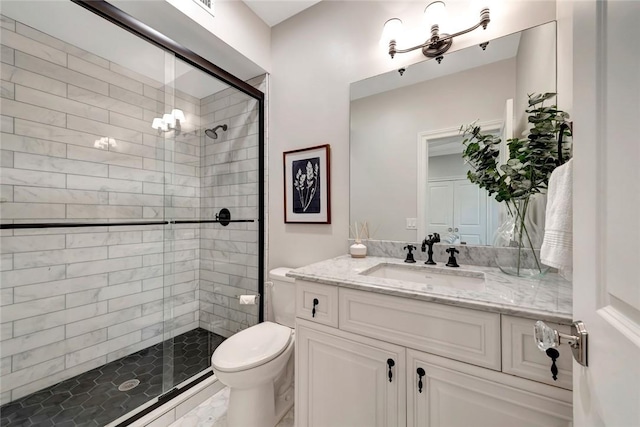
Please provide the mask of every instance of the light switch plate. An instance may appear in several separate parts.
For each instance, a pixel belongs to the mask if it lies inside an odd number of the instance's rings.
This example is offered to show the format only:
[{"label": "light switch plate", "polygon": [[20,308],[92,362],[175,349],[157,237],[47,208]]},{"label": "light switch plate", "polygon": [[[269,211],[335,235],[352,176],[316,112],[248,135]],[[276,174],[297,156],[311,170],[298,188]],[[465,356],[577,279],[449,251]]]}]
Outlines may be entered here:
[{"label": "light switch plate", "polygon": [[413,230],[417,229],[417,219],[415,218],[406,218],[406,229],[409,230]]}]

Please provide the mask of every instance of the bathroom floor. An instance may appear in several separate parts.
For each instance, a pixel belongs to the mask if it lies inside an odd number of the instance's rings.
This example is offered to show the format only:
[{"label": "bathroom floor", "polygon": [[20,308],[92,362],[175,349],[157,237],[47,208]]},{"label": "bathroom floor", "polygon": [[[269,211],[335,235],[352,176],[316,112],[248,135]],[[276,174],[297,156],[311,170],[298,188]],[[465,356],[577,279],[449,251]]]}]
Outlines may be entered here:
[{"label": "bathroom floor", "polygon": [[[92,426],[103,426],[162,393],[165,378],[165,391],[210,366],[210,356],[224,338],[199,327],[174,338],[147,348],[32,394],[0,407],[0,426],[5,427],[23,426],[57,426],[61,427]],[[124,382],[133,379],[140,381],[139,385],[127,391],[122,391],[118,389]],[[163,348],[173,348],[172,354],[163,354]]]},{"label": "bathroom floor", "polygon": [[[220,391],[180,418],[170,425],[170,427],[227,427],[226,413],[228,404],[229,392],[228,386]],[[292,408],[275,427],[294,427],[294,408]]]}]

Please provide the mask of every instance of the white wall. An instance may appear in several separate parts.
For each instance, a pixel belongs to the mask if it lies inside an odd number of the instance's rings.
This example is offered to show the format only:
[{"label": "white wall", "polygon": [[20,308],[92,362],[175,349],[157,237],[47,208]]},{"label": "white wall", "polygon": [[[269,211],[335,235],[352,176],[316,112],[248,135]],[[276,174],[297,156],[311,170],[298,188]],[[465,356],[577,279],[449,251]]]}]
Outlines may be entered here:
[{"label": "white wall", "polygon": [[269,72],[271,68],[271,28],[266,24],[242,1],[215,1],[215,17],[191,0],[134,1],[128,0],[108,0],[114,5],[139,20],[229,72],[244,80]]},{"label": "white wall", "polygon": [[[407,26],[418,26],[424,5],[413,2],[320,2],[320,3],[272,28],[272,58],[270,144],[269,166],[272,171],[269,187],[270,195],[270,267],[283,265],[295,267],[346,253],[349,217],[349,83],[421,60],[420,53],[399,55],[392,61],[378,45],[383,22],[394,16],[401,18]],[[285,225],[283,219],[283,206],[282,151],[316,145],[329,142],[332,148],[332,225]],[[557,17],[555,1],[538,1],[496,1],[492,13],[491,23],[486,31],[479,30],[455,39],[452,49],[456,50],[553,20]],[[455,16],[466,16],[473,21],[478,14],[469,12],[468,2],[448,2],[450,13]],[[457,22],[454,29],[469,22]]]},{"label": "white wall", "polygon": [[514,103],[515,119],[515,136],[520,137],[522,133],[528,129],[527,114],[525,110],[528,109],[528,94],[537,93],[537,94],[556,91],[556,49],[550,50],[548,46],[555,46],[556,36],[556,26],[540,26],[522,33],[516,63],[516,94]]},{"label": "white wall", "polygon": [[[424,82],[356,100],[351,103],[351,170],[350,183],[351,219],[360,221],[367,220],[376,231],[374,239],[413,241],[417,240],[416,230],[406,230],[406,218],[415,218],[417,214],[417,137],[420,132],[457,128],[464,124],[470,124],[477,120],[483,122],[499,120],[503,117],[505,101],[515,96],[515,58],[501,61]],[[430,158],[430,166],[441,161],[442,157]],[[462,165],[461,155],[457,155],[458,163]]]}]

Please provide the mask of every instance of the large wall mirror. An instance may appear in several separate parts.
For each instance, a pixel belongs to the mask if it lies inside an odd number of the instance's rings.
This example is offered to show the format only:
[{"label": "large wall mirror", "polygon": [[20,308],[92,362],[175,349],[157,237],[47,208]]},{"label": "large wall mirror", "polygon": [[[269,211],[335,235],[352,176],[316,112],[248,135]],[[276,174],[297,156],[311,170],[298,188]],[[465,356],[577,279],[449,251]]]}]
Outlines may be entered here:
[{"label": "large wall mirror", "polygon": [[418,241],[429,233],[439,232],[444,242],[489,245],[503,214],[499,204],[466,178],[468,167],[462,159],[462,136],[459,131],[461,126],[475,122],[482,124],[482,129],[501,135],[503,140],[523,134],[527,128],[526,114],[528,93],[556,92],[556,23],[552,22],[490,41],[485,51],[475,45],[444,56],[443,61],[427,60],[406,68],[403,73],[393,71],[351,84],[350,162],[350,223],[367,221],[374,232],[372,238],[379,240]]}]

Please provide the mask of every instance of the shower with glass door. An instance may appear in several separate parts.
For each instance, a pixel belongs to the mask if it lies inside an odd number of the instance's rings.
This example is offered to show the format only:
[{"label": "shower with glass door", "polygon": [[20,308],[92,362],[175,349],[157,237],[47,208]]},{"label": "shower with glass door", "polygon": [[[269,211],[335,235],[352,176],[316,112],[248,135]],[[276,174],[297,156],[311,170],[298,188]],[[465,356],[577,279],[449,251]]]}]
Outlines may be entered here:
[{"label": "shower with glass door", "polygon": [[42,2],[34,15],[30,2],[8,1],[2,3],[0,218],[0,376],[0,421],[3,426],[68,425],[101,426],[125,419],[127,414],[150,402],[163,402],[211,375],[210,358],[217,345],[229,336],[263,320],[262,305],[239,305],[239,295],[262,295],[264,276],[264,75],[243,82],[166,38],[155,37],[147,28],[106,2],[77,2]]}]

